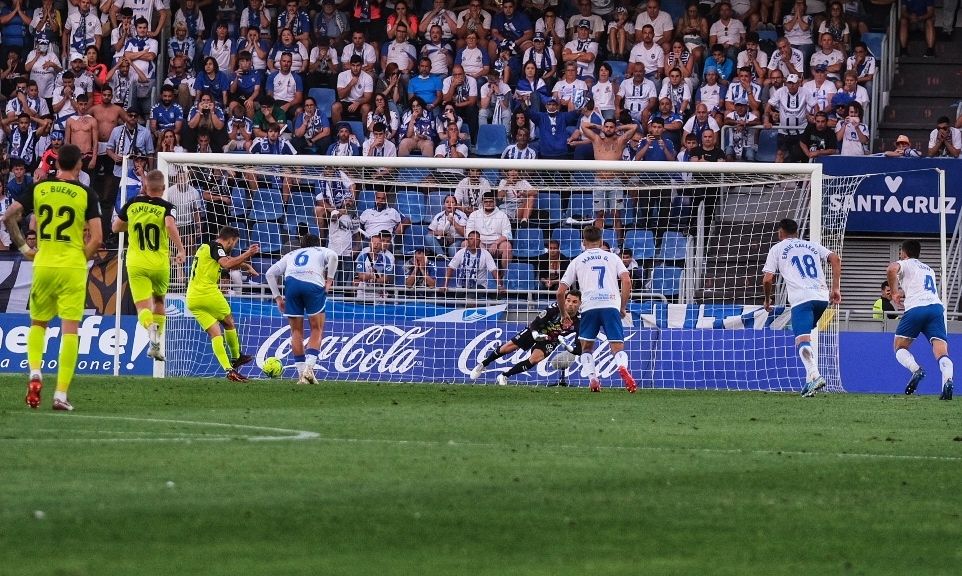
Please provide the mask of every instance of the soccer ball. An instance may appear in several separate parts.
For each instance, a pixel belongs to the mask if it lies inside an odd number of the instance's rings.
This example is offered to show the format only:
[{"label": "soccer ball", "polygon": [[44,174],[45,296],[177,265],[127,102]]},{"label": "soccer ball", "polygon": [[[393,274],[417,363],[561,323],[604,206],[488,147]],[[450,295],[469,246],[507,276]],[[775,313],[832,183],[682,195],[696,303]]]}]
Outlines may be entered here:
[{"label": "soccer ball", "polygon": [[281,375],[283,368],[281,361],[275,357],[270,357],[265,359],[262,366],[262,371],[264,375],[270,378],[275,378]]}]

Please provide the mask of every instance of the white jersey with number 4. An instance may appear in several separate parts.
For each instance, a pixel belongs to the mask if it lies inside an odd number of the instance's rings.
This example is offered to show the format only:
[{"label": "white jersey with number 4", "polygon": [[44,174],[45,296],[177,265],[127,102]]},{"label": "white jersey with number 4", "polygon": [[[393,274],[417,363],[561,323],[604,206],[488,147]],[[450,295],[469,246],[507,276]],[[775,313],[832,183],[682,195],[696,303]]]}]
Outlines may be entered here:
[{"label": "white jersey with number 4", "polygon": [[826,278],[822,264],[832,252],[820,244],[798,238],[788,238],[777,243],[770,249],[763,272],[780,274],[784,280],[787,288],[789,301],[793,306],[812,301],[829,301],[829,295]]},{"label": "white jersey with number 4", "polygon": [[942,304],[937,290],[935,273],[929,266],[914,258],[897,261],[900,268],[899,275],[901,276],[900,285],[905,294],[904,301],[905,311],[913,308],[935,304]]},{"label": "white jersey with number 4", "polygon": [[267,274],[272,275],[282,275],[286,278],[291,278],[325,287],[325,279],[334,278],[337,270],[338,262],[338,256],[334,251],[324,247],[308,247],[294,250],[285,255],[280,261],[272,265]]},{"label": "white jersey with number 4", "polygon": [[621,310],[621,294],[619,280],[622,273],[627,272],[627,269],[618,255],[603,250],[599,248],[592,248],[573,259],[567,268],[561,281],[568,286],[574,286],[576,282],[582,294],[582,312],[593,309],[612,308],[616,310]]}]

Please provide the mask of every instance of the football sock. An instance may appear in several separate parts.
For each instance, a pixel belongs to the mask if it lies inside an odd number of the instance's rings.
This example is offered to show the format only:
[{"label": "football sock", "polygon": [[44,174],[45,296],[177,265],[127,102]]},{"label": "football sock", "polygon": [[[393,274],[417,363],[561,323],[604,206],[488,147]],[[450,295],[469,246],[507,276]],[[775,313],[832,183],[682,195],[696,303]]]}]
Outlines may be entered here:
[{"label": "football sock", "polygon": [[618,352],[614,355],[614,359],[617,366],[627,368],[628,366],[628,357],[625,351],[623,350]]},{"label": "football sock", "polygon": [[811,381],[819,378],[820,374],[818,368],[810,343],[806,342],[803,342],[797,346],[797,351],[800,358],[806,371],[806,380]]},{"label": "football sock", "polygon": [[939,366],[942,376],[942,380],[943,384],[948,380],[953,379],[953,363],[948,356],[941,356],[938,361]]},{"label": "football sock", "polygon": [[297,372],[299,376],[305,371],[305,355],[294,355],[293,357],[295,361],[295,365]]},{"label": "football sock", "polygon": [[137,315],[139,324],[146,329],[154,322],[154,316],[151,310],[147,308],[143,308],[138,311]]},{"label": "football sock", "polygon": [[916,372],[920,368],[911,352],[905,348],[899,348],[895,354],[896,360],[903,366],[911,372]]},{"label": "football sock", "polygon": [[319,355],[319,349],[314,349],[308,348],[306,351],[306,367],[313,370]]},{"label": "football sock", "polygon": [[492,363],[499,358],[506,354],[500,352],[500,348],[492,352],[488,357],[483,360],[481,364],[486,367]]},{"label": "football sock", "polygon": [[27,348],[28,364],[32,375],[35,374],[39,375],[42,367],[46,328],[39,326],[31,325],[28,334]]},{"label": "football sock", "polygon": [[514,365],[508,370],[503,375],[510,377],[524,372],[528,370],[533,366],[530,360],[525,360]]},{"label": "football sock", "polygon": [[66,394],[72,381],[76,368],[78,356],[79,344],[79,338],[77,334],[62,334],[58,362],[58,367],[56,391]]},{"label": "football sock", "polygon": [[166,321],[166,314],[161,314],[153,313],[153,322],[157,324],[158,328],[158,337],[164,333]]},{"label": "football sock", "polygon": [[580,359],[582,364],[585,368],[590,376],[594,376],[597,377],[594,359],[592,352],[586,352],[582,354]]},{"label": "football sock", "polygon": [[230,371],[232,367],[225,348],[224,345],[224,336],[220,335],[211,338],[211,345],[215,356],[224,371]]},{"label": "football sock", "polygon": [[238,358],[240,355],[240,349],[239,338],[236,329],[224,330],[224,338],[227,347],[232,358]]}]

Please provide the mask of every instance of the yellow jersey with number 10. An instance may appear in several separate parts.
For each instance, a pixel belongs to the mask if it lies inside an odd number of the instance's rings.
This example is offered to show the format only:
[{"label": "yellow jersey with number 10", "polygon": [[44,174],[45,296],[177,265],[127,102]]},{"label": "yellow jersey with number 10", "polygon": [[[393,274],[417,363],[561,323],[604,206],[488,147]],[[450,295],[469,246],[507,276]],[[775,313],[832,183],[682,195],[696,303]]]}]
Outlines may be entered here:
[{"label": "yellow jersey with number 10", "polygon": [[94,191],[77,182],[50,178],[34,185],[33,189],[17,200],[24,206],[24,214],[34,212],[36,216],[37,238],[37,254],[34,261],[34,266],[63,268],[87,269],[87,260],[84,250],[84,228],[88,220],[100,217],[99,198]]},{"label": "yellow jersey with number 10", "polygon": [[127,265],[147,269],[160,269],[170,266],[169,239],[166,224],[167,215],[176,218],[176,210],[174,205],[162,199],[139,194],[123,206],[117,216],[128,225],[129,241],[127,259]]}]

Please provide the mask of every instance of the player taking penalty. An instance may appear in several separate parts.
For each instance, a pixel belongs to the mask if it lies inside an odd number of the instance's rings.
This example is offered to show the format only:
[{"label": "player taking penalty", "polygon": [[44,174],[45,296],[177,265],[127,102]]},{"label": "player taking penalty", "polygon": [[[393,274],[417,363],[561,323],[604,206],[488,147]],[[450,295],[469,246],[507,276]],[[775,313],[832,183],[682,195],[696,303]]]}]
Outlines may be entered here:
[{"label": "player taking penalty", "polygon": [[[82,318],[87,290],[87,263],[100,247],[102,239],[99,199],[93,191],[79,183],[78,177],[81,170],[81,150],[72,144],[60,148],[57,161],[58,175],[38,183],[29,191],[13,201],[3,217],[12,241],[27,259],[34,261],[30,303],[31,327],[28,335],[27,350],[30,375],[25,403],[32,408],[39,407],[41,400],[43,355],[48,323],[57,315],[61,321],[61,333],[56,390],[52,409],[67,411],[74,410],[66,397],[76,369],[79,348],[78,327]],[[31,212],[37,216],[37,251],[26,245],[19,224],[23,214]],[[89,235],[85,237],[85,226]]]},{"label": "player taking penalty", "polygon": [[[213,351],[228,380],[240,382],[249,380],[238,372],[237,368],[252,361],[254,357],[242,353],[235,323],[228,303],[219,286],[222,271],[242,267],[252,274],[258,274],[246,261],[259,252],[259,245],[255,243],[236,257],[228,255],[239,242],[239,230],[231,226],[224,226],[214,241],[201,245],[196,254],[186,294],[187,307],[210,337]],[[225,328],[222,335],[221,324]]]},{"label": "player taking penalty", "polygon": [[938,295],[935,274],[930,267],[918,260],[922,245],[916,240],[906,240],[900,247],[899,260],[890,264],[887,270],[888,281],[893,293],[893,303],[898,307],[902,307],[903,293],[905,311],[896,330],[894,344],[896,360],[913,374],[905,389],[905,395],[912,395],[925,374],[908,348],[920,334],[924,334],[930,341],[933,354],[937,360],[942,378],[940,400],[951,400],[953,396],[953,364],[948,355],[948,347],[944,305]]},{"label": "player taking penalty", "polygon": [[[332,288],[338,265],[338,256],[334,251],[320,246],[319,236],[308,234],[301,238],[300,248],[287,254],[279,261],[270,267],[266,273],[268,284],[280,311],[288,320],[291,330],[291,344],[296,367],[299,377],[298,384],[317,384],[314,369],[318,356],[325,323],[327,295]],[[304,318],[306,314],[310,327],[310,333],[306,353],[304,343]],[[285,294],[281,296],[277,279],[284,277]]]},{"label": "player taking penalty", "polygon": [[605,251],[602,247],[602,230],[593,226],[588,226],[582,230],[582,243],[585,251],[571,261],[560,282],[557,294],[557,302],[567,319],[571,318],[566,311],[566,298],[571,286],[577,283],[582,295],[581,319],[578,336],[582,349],[580,360],[589,375],[589,387],[592,392],[600,392],[601,384],[592,352],[599,332],[604,331],[620,375],[627,390],[633,393],[636,389],[636,383],[628,369],[628,358],[624,348],[624,333],[622,319],[626,314],[626,307],[629,300],[632,282],[630,274],[618,255]]},{"label": "player taking penalty", "polygon": [[[562,343],[562,337],[573,333],[577,333],[580,321],[581,296],[579,291],[571,290],[565,295],[564,312],[555,302],[544,310],[523,330],[490,354],[471,371],[470,376],[473,381],[479,379],[485,368],[498,359],[519,349],[531,352],[527,359],[515,364],[510,368],[497,376],[496,381],[498,385],[507,385],[509,377],[525,372],[543,361]],[[556,355],[552,363],[560,372],[559,386],[567,386],[565,371],[574,359],[573,354],[580,354],[580,345],[576,345],[570,352],[566,350]]]},{"label": "player taking penalty", "polygon": [[[830,304],[841,303],[840,281],[841,277],[841,260],[839,256],[818,243],[798,238],[798,223],[786,217],[777,224],[779,241],[770,249],[764,268],[763,284],[765,295],[764,310],[771,312],[776,274],[780,274],[784,280],[791,306],[791,319],[797,352],[806,371],[806,380],[801,393],[804,397],[812,397],[827,384],[819,371],[815,354],[811,346],[811,333]],[[832,267],[832,288],[829,292],[822,262],[827,261]]]},{"label": "player taking penalty", "polygon": [[160,338],[164,330],[166,319],[165,299],[170,282],[170,262],[169,245],[172,241],[176,250],[174,261],[179,266],[185,262],[185,250],[176,225],[176,208],[162,198],[166,188],[166,178],[160,170],[153,170],[146,175],[142,192],[122,207],[112,225],[113,233],[130,232],[126,263],[130,290],[138,312],[138,321],[148,332],[150,340],[148,356],[158,361],[165,361],[160,348]]}]

